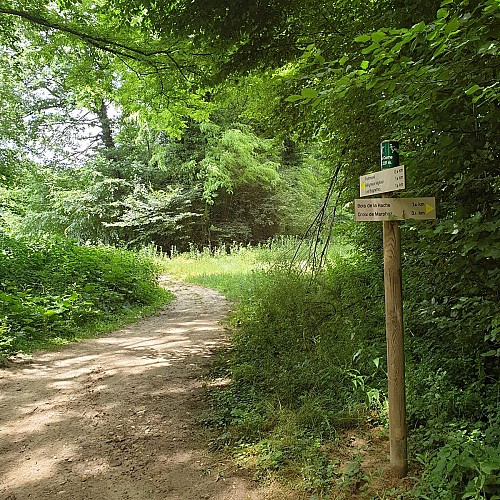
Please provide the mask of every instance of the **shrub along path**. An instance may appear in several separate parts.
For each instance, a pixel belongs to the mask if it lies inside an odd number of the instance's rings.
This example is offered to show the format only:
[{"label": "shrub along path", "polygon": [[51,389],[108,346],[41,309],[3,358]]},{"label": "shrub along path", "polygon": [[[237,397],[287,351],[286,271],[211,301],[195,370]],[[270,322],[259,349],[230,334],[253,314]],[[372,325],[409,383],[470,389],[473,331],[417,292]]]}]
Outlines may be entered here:
[{"label": "shrub along path", "polygon": [[177,297],[166,309],[122,330],[101,338],[70,345],[59,351],[36,354],[30,358],[18,358],[10,367],[0,370],[0,499],[98,499],[141,500],[260,499],[267,498],[268,494],[206,450],[206,437],[199,423],[205,404],[201,376],[214,350],[225,342],[223,330],[219,323],[228,311],[228,303],[216,291],[172,281],[167,286]]}]

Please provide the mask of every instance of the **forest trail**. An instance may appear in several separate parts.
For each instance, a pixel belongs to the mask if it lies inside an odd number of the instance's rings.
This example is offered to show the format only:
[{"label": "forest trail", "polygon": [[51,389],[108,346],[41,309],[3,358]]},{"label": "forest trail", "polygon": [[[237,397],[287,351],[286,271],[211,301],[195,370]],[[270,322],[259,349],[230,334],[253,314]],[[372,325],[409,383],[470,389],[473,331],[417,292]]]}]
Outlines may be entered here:
[{"label": "forest trail", "polygon": [[225,343],[225,335],[220,323],[230,307],[223,296],[212,290],[178,282],[168,282],[167,287],[175,293],[176,299],[156,315],[100,338],[69,345],[57,352],[38,353],[28,359],[20,359],[7,368],[0,370],[0,500],[49,499],[94,500],[178,500],[231,500],[268,498],[268,493],[206,449],[206,435],[200,424],[200,418],[206,404],[201,376],[214,350]]}]

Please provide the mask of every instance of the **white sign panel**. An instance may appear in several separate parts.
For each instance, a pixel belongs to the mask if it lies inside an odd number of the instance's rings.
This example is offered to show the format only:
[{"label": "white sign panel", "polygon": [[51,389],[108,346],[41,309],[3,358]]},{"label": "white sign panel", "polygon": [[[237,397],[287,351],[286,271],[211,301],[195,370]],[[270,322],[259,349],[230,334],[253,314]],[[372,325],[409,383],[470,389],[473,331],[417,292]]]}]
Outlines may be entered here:
[{"label": "white sign panel", "polygon": [[363,197],[375,194],[380,194],[405,189],[405,166],[399,166],[397,167],[385,169],[371,174],[361,176],[359,180],[360,184],[360,196]]},{"label": "white sign panel", "polygon": [[414,219],[419,220],[428,220],[436,218],[435,197],[424,197],[420,198],[379,198],[355,199],[355,221],[375,221],[398,220]]}]

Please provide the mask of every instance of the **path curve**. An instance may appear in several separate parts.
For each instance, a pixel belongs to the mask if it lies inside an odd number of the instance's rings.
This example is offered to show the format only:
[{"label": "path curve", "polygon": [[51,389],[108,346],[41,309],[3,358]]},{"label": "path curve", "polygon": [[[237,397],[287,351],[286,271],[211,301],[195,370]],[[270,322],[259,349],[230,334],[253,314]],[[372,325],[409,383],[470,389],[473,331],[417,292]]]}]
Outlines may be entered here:
[{"label": "path curve", "polygon": [[225,335],[220,323],[229,310],[228,302],[214,290],[170,281],[167,286],[177,298],[159,313],[106,336],[69,345],[59,351],[35,354],[31,359],[18,361],[8,368],[0,370],[0,500],[46,499],[97,500],[192,500],[211,499],[215,500],[264,499],[268,494],[228,465],[221,463],[206,450],[206,437],[199,422],[205,403],[201,376],[214,350],[225,343]]}]

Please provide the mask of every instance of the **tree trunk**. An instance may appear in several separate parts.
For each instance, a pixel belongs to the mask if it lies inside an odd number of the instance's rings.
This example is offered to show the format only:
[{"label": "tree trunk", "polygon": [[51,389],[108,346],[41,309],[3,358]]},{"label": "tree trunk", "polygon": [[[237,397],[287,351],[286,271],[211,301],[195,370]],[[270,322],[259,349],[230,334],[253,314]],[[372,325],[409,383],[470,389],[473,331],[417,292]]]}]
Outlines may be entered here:
[{"label": "tree trunk", "polygon": [[111,121],[108,115],[108,109],[106,104],[103,99],[100,107],[97,112],[99,119],[102,131],[101,137],[104,145],[107,149],[114,149],[115,147],[112,132]]}]

